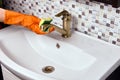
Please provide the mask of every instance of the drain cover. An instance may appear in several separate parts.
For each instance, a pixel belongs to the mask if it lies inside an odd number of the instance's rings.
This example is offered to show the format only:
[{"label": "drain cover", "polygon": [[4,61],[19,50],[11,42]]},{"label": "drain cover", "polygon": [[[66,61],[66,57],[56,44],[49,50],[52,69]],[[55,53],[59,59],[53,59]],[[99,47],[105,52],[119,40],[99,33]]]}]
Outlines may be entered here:
[{"label": "drain cover", "polygon": [[45,73],[51,73],[56,69],[52,66],[46,66],[41,70]]}]

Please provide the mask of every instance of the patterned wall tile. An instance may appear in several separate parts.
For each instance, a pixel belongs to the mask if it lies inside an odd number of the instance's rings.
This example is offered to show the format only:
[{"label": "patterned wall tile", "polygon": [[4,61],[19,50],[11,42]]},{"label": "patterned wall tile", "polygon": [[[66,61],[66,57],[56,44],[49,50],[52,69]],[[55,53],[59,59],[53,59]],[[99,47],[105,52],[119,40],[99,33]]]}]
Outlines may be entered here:
[{"label": "patterned wall tile", "polygon": [[114,8],[110,5],[108,5],[98,2],[89,2],[89,0],[4,0],[4,2],[5,8],[17,11],[23,13],[37,16],[41,18],[42,17],[52,17],[53,19],[53,23],[61,27],[62,27],[62,20],[59,18],[55,17],[55,13],[56,14],[64,9],[68,10],[71,13],[72,17],[72,28],[76,30],[77,31],[79,31],[91,36],[93,36],[99,39],[109,42],[113,44],[118,45],[120,46],[120,8]]}]

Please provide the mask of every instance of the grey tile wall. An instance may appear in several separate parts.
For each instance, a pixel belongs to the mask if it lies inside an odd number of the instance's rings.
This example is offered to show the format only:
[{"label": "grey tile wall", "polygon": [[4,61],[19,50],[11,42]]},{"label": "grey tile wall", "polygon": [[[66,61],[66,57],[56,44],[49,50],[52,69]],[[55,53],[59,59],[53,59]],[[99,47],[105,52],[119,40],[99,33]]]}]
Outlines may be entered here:
[{"label": "grey tile wall", "polygon": [[64,9],[68,10],[72,15],[72,23],[74,27],[75,30],[82,32],[86,34],[97,38],[111,43],[116,45],[120,46],[120,8],[114,8],[110,5],[102,4],[104,3],[94,2],[89,2],[89,0],[4,0],[4,4],[6,9],[9,9],[14,10],[22,13],[31,14],[29,15],[34,15],[41,18],[44,17],[52,17],[53,19],[53,23],[59,26],[63,25],[61,24],[62,22],[60,18],[55,18],[57,17],[53,16]]}]

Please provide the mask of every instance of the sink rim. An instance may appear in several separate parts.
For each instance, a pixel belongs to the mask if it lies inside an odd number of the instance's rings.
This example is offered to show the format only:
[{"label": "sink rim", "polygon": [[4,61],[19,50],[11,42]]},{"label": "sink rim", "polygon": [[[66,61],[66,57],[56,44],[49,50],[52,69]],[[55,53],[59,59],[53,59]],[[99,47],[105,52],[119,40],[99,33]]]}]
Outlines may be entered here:
[{"label": "sink rim", "polygon": [[[109,60],[108,59],[107,61],[105,57],[110,57],[109,54],[104,54],[106,55],[100,54],[100,56],[98,52],[98,54],[94,53],[90,53],[92,52],[89,53],[97,58],[97,60],[93,66],[87,71],[88,72],[84,74],[87,74],[84,76],[85,75],[82,75],[78,76],[85,80],[91,79],[92,80],[105,79],[105,76],[109,75],[105,73],[110,73],[111,72],[111,68],[115,69],[114,68],[113,65],[115,65],[114,62],[115,62],[119,59],[120,59],[120,58],[119,58],[120,54],[116,52],[115,53],[111,52],[111,56],[115,56]],[[105,46],[105,48],[108,47],[111,49],[111,47],[114,47],[115,48],[114,52],[115,50],[119,52],[120,51],[120,47],[110,43],[104,41],[96,38],[97,37],[92,37],[83,33],[78,32],[76,33],[79,33],[81,36],[86,37],[92,40],[96,40],[94,41],[105,44],[101,46]],[[11,32],[8,30],[7,33],[9,33],[9,31],[11,33],[15,31],[17,30],[14,30],[13,25],[11,28],[12,28],[12,32]],[[7,36],[8,34],[5,33],[7,32],[1,32],[2,34],[0,35],[4,35]],[[105,66],[107,65],[104,66],[100,66],[107,63],[109,65]],[[6,31],[8,29],[10,29],[8,28],[10,27],[6,28]],[[102,60],[101,62],[101,59],[105,59],[106,60]],[[93,73],[94,70],[96,73]],[[88,76],[87,78],[86,75]],[[20,30],[19,28],[18,30]],[[100,57],[101,56],[103,57]],[[99,74],[96,74],[97,73]],[[95,75],[97,76],[94,76]]]}]

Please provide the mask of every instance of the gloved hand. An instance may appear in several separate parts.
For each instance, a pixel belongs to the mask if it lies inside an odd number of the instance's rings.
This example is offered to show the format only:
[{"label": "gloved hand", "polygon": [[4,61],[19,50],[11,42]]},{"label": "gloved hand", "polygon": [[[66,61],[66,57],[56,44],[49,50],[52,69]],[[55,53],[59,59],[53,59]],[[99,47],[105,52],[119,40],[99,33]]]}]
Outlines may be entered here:
[{"label": "gloved hand", "polygon": [[16,12],[8,10],[5,10],[5,17],[4,22],[5,24],[9,24],[12,25],[10,24],[17,25],[21,25],[25,27],[38,34],[47,34],[53,31],[54,31],[54,26],[51,26],[47,27],[47,30],[45,30],[40,26],[44,26],[44,24],[49,24],[50,24],[51,20],[49,21],[49,20],[46,22],[49,22],[49,23],[45,23],[46,21],[47,20],[45,19],[39,19],[38,17],[30,15],[28,15]]}]

